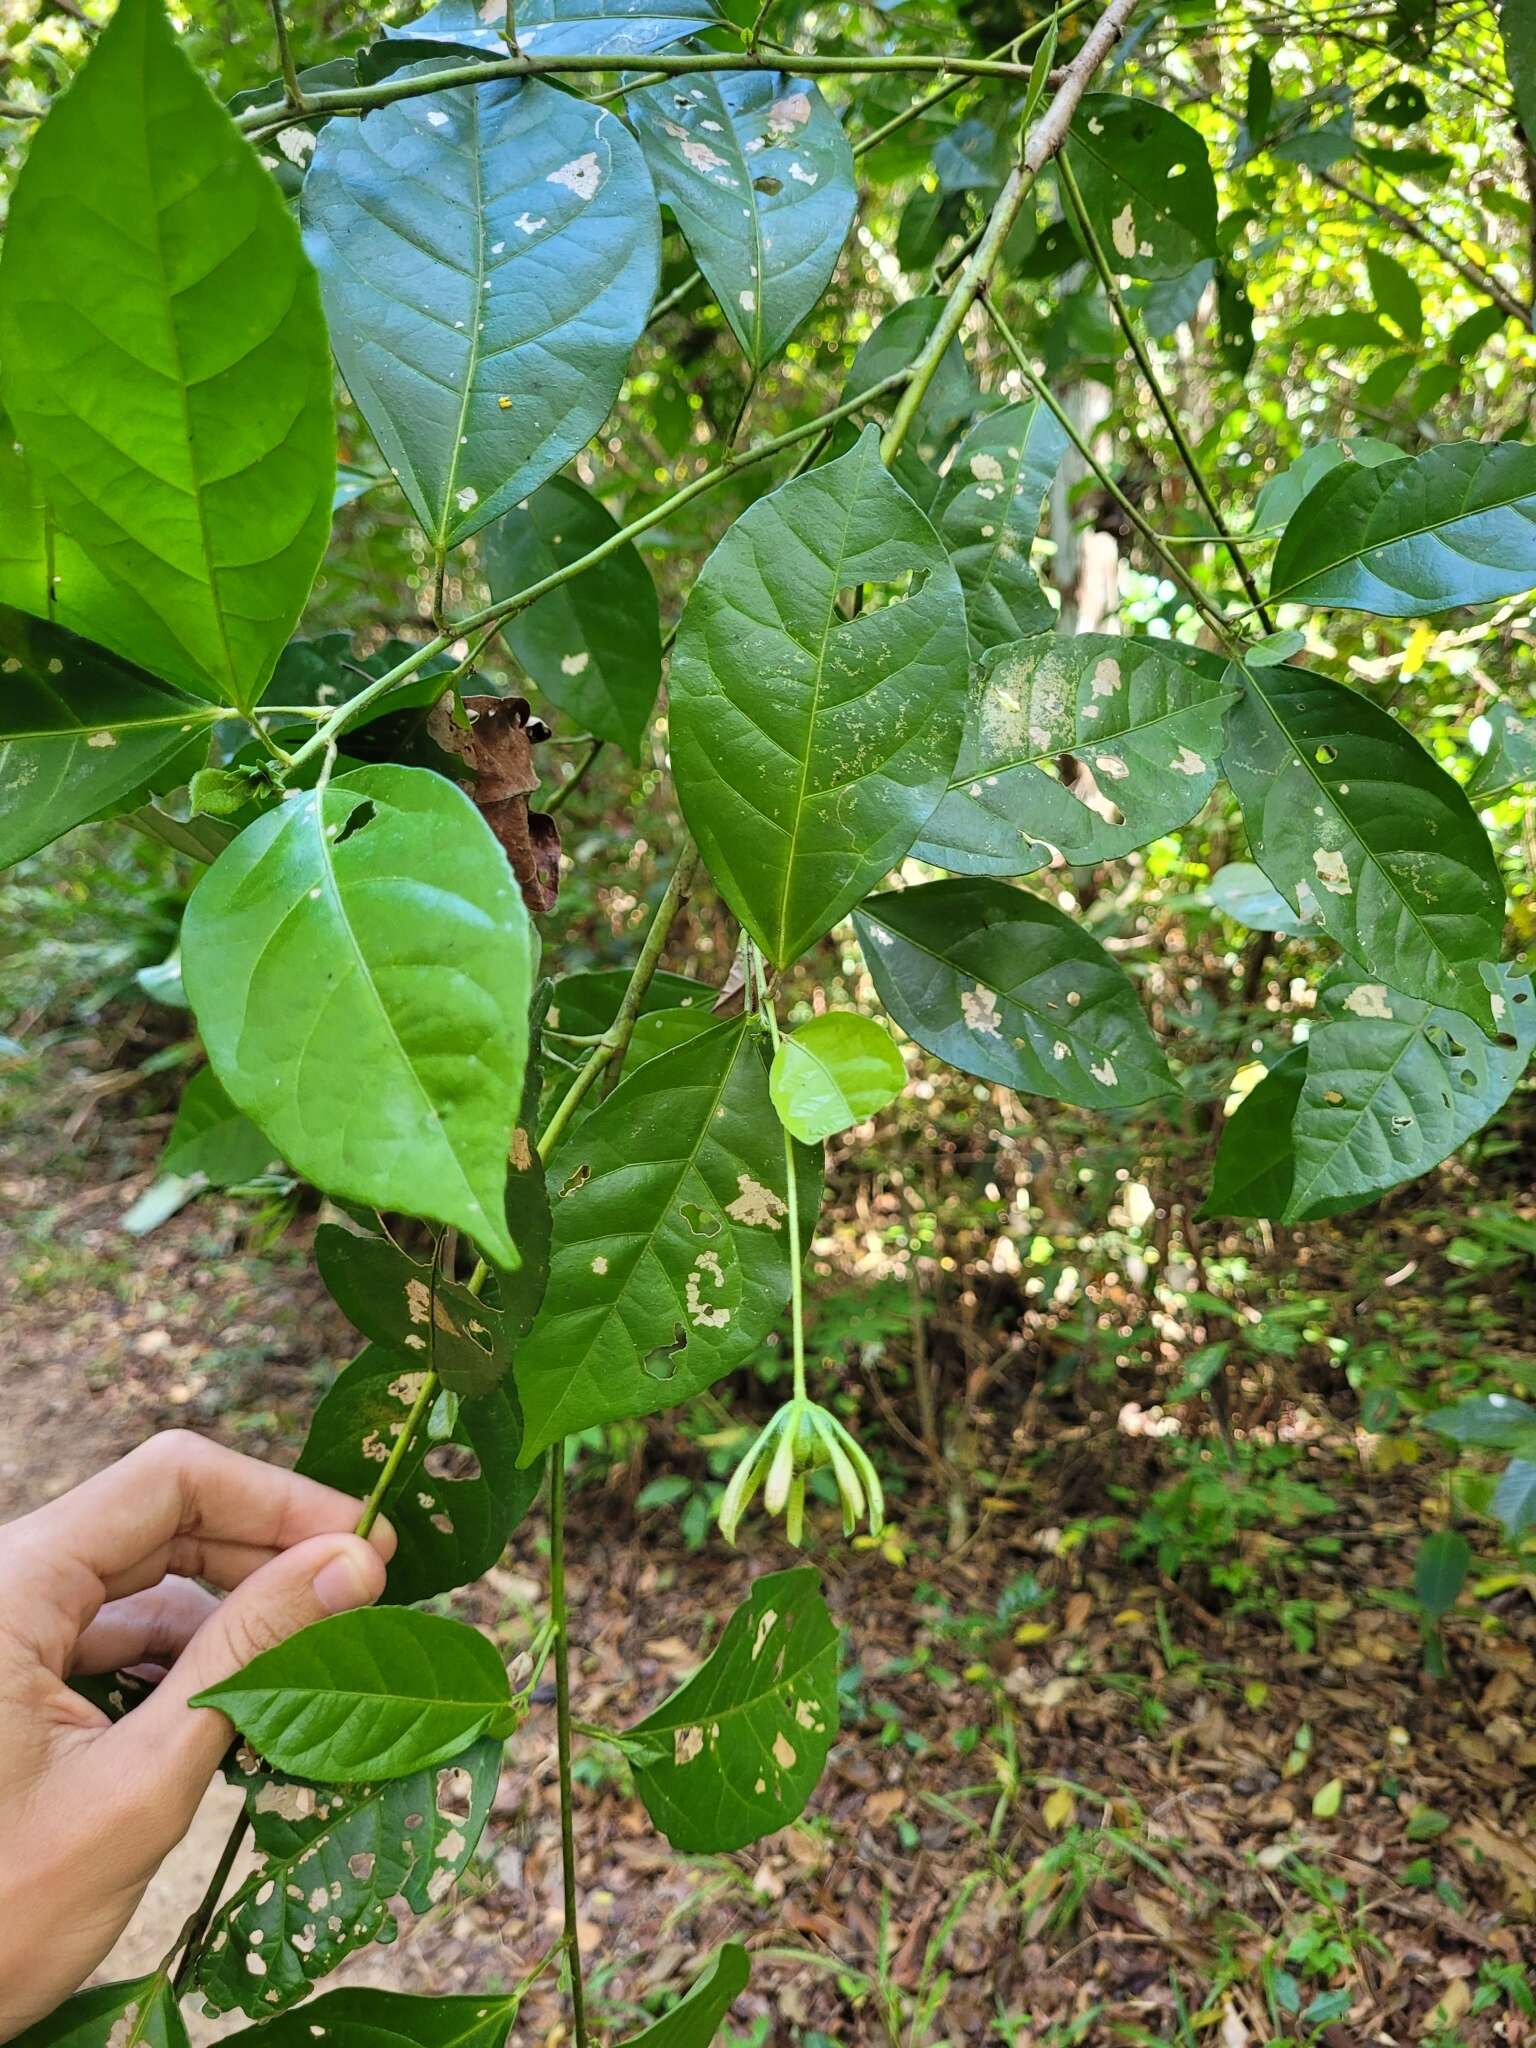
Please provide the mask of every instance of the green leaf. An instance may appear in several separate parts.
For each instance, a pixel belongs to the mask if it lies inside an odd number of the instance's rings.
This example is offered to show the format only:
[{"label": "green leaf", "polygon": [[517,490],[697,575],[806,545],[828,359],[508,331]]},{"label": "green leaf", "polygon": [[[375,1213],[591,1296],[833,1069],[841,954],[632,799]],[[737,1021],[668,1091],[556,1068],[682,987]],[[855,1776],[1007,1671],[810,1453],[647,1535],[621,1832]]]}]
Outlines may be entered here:
[{"label": "green leaf", "polygon": [[954,194],[976,191],[995,191],[1005,181],[1009,167],[1009,149],[1003,136],[987,122],[973,116],[960,120],[936,141],[931,156],[941,191]]},{"label": "green leaf", "polygon": [[1295,1172],[1292,1126],[1306,1077],[1307,1047],[1300,1044],[1289,1049],[1243,1099],[1223,1125],[1213,1167],[1211,1188],[1198,1213],[1198,1221],[1213,1218],[1283,1218],[1290,1199]]},{"label": "green leaf", "polygon": [[1195,129],[1151,101],[1110,94],[1089,94],[1082,101],[1068,138],[1067,156],[1094,231],[1115,269],[1143,279],[1179,277],[1202,257],[1217,255],[1216,192],[1205,142]]},{"label": "green leaf", "polygon": [[1536,1522],[1536,1463],[1527,1458],[1514,1458],[1501,1475],[1491,1503],[1491,1511],[1503,1526],[1507,1540],[1514,1545]]},{"label": "green leaf", "polygon": [[[910,367],[926,344],[944,310],[944,299],[933,294],[908,299],[888,312],[857,351],[841,394],[840,403],[847,403],[898,372]],[[907,447],[913,454],[900,468],[901,481],[911,491],[907,473],[942,450],[956,426],[969,417],[980,399],[958,339],[946,349],[913,420]],[[876,401],[882,413],[888,416],[900,394],[898,389]],[[937,489],[937,480],[930,478],[929,489]]]},{"label": "green leaf", "polygon": [[356,1785],[375,1779],[398,1779],[454,1758],[484,1734],[504,1737],[517,1722],[504,1666],[494,1647],[474,1627],[398,1607],[356,1610],[310,1625],[272,1649],[260,1653],[241,1670],[195,1696],[190,1704],[222,1710],[268,1764],[280,1771],[326,1784]]},{"label": "green leaf", "polygon": [[1390,716],[1353,690],[1290,666],[1249,672],[1244,693],[1229,715],[1224,767],[1242,806],[1252,854],[1294,911],[1310,916],[1372,976],[1411,995],[1463,1012],[1491,1029],[1493,1008],[1479,969],[1500,955],[1505,896],[1492,849],[1464,793]]},{"label": "green leaf", "polygon": [[[755,1021],[738,1018],[642,1064],[555,1152],[549,1172],[556,1198],[550,1280],[544,1309],[515,1362],[531,1457],[558,1438],[614,1419],[668,1408],[709,1385],[758,1350],[782,1311],[791,1286],[783,1134],[769,1096],[766,1066]],[[802,1235],[808,1241],[819,1203],[820,1161],[803,1152],[797,1158]]]},{"label": "green leaf", "polygon": [[[873,425],[848,455],[787,483],[752,506],[727,532],[696,580],[682,620],[668,683],[673,774],[683,811],[728,904],[774,963],[785,966],[821,936],[907,853],[943,793],[955,760],[964,712],[967,654],[963,601],[955,573],[928,522],[884,469]],[[844,616],[837,599],[862,588],[867,602],[857,616]],[[889,601],[870,605],[871,585]]]},{"label": "green leaf", "polygon": [[185,57],[157,0],[122,0],[69,92],[56,99],[12,191],[0,276],[0,355],[5,403],[58,524],[87,555],[98,578],[76,599],[63,576],[56,587],[57,620],[217,704],[253,705],[303,606],[329,534],[335,452],[330,363],[315,281],[279,192]]},{"label": "green leaf", "polygon": [[[1519,788],[1536,782],[1536,727],[1516,716],[1505,699],[1497,699],[1479,715],[1487,729],[1487,739],[1465,787],[1469,798],[1478,804],[1488,804]],[[1478,734],[1476,720],[1472,732]]]},{"label": "green leaf", "polygon": [[410,1258],[389,1239],[333,1225],[320,1226],[313,1246],[318,1270],[334,1300],[360,1334],[417,1368],[433,1370],[452,1392],[474,1397],[498,1385],[510,1361],[510,1341],[499,1314],[461,1285],[445,1279],[435,1265]]},{"label": "green leaf", "polygon": [[1418,455],[1372,469],[1344,468],[1324,479],[1293,515],[1279,543],[1271,574],[1270,602],[1299,602],[1361,610],[1382,616],[1410,616],[1522,594],[1536,585],[1536,448],[1513,442],[1492,443],[1437,444]]},{"label": "green leaf", "polygon": [[1274,100],[1272,73],[1269,63],[1258,50],[1253,50],[1248,58],[1244,120],[1252,148],[1261,147],[1268,131]]},{"label": "green leaf", "polygon": [[814,1145],[874,1115],[898,1096],[906,1082],[905,1063],[889,1034],[876,1020],[849,1012],[829,1011],[813,1017],[781,1042],[770,1069],[770,1095],[781,1122],[801,1142]]},{"label": "green leaf", "polygon": [[1500,1393],[1469,1397],[1425,1415],[1422,1420],[1429,1429],[1461,1444],[1507,1450],[1530,1444],[1536,1433],[1536,1406]]},{"label": "green leaf", "polygon": [[1291,936],[1302,936],[1311,929],[1310,924],[1290,911],[1283,898],[1256,864],[1238,861],[1224,864],[1210,880],[1206,891],[1213,906],[1225,916],[1256,931],[1269,931]]},{"label": "green leaf", "polygon": [[[669,6],[657,0],[516,0],[515,25],[519,48],[538,56],[644,55],[718,24],[722,20],[711,0],[672,0]],[[459,44],[500,55],[506,52],[507,13],[505,0],[440,0],[440,4],[412,21],[383,28],[385,37]]]},{"label": "green leaf", "polygon": [[[540,691],[584,731],[617,744],[636,760],[661,684],[661,639],[657,598],[652,579],[633,543],[626,542],[594,567],[511,617],[501,630],[513,654]],[[483,542],[485,568],[493,599],[503,602],[613,538],[619,527],[599,501],[572,480],[559,476],[500,518]]]},{"label": "green leaf", "polygon": [[488,1994],[415,1996],[358,1985],[329,1992],[267,2025],[227,2037],[250,2048],[314,2048],[318,2040],[328,2048],[504,2048],[521,2002],[519,1995]]},{"label": "green leaf", "polygon": [[904,1031],[931,1052],[962,1070],[1027,1093],[1046,1095],[1088,1107],[1127,1107],[1174,1091],[1163,1056],[1147,1025],[1129,980],[1079,923],[1040,899],[988,879],[940,881],[870,898],[855,916],[862,952],[882,1002]]},{"label": "green leaf", "polygon": [[537,80],[507,80],[402,100],[324,130],[304,183],[306,242],[318,267],[338,361],[349,387],[433,545],[450,548],[523,499],[583,447],[607,416],[654,296],[659,267],[660,223],[641,151],[615,114]]},{"label": "green leaf", "polygon": [[1324,439],[1310,446],[1289,466],[1270,478],[1263,487],[1254,508],[1253,530],[1266,531],[1284,526],[1304,499],[1328,473],[1350,462],[1370,467],[1402,460],[1402,451],[1389,442],[1368,437],[1352,437],[1347,440]]},{"label": "green leaf", "polygon": [[[570,973],[562,976],[554,983],[553,999],[546,1028],[553,1036],[557,1031],[583,1037],[600,1035],[612,1026],[631,977],[629,968]],[[654,975],[641,1002],[641,1017],[653,1011],[680,1008],[698,1008],[707,1015],[720,991],[707,983],[663,970]]]},{"label": "green leaf", "polygon": [[171,790],[186,781],[207,756],[213,714],[205,703],[181,695],[138,668],[60,628],[0,606],[0,868],[32,853],[82,822],[136,807],[153,791]]},{"label": "green leaf", "polygon": [[777,356],[823,295],[854,217],[857,195],[852,153],[846,134],[813,81],[782,73],[704,73],[675,78],[629,95],[628,104],[659,197],[671,210],[754,372]]},{"label": "green leaf", "polygon": [[1500,0],[1498,17],[1506,71],[1520,125],[1529,144],[1536,145],[1536,22],[1529,0]]},{"label": "green leaf", "polygon": [[1379,89],[1366,103],[1362,110],[1362,118],[1397,129],[1409,127],[1422,120],[1428,112],[1428,100],[1421,86],[1409,79],[1400,77]]},{"label": "green leaf", "polygon": [[798,1818],[815,1787],[838,1727],[838,1633],[820,1593],[819,1574],[811,1567],[761,1576],[728,1622],[716,1648],[692,1679],[629,1733],[646,1747],[632,1754],[635,1785],[650,1817],[675,1848],[687,1852],[723,1853],[755,1841]]},{"label": "green leaf", "polygon": [[187,2048],[188,2039],[175,1996],[161,1973],[134,1980],[105,1984],[76,1993],[55,2011],[14,2038],[11,2048],[108,2048]]},{"label": "green leaf", "polygon": [[209,1187],[226,1188],[254,1179],[274,1165],[274,1149],[270,1141],[232,1104],[209,1067],[195,1073],[183,1091],[169,1141],[159,1163],[159,1171],[180,1176],[198,1174]]},{"label": "green leaf", "polygon": [[1428,1535],[1420,1545],[1415,1563],[1414,1582],[1416,1595],[1431,1620],[1437,1623],[1453,1608],[1465,1582],[1471,1563],[1470,1547],[1459,1531],[1447,1529]]},{"label": "green leaf", "polygon": [[1307,316],[1295,322],[1291,330],[1293,341],[1334,350],[1352,350],[1358,348],[1389,348],[1396,345],[1398,338],[1371,315],[1358,308],[1338,308],[1326,313]]},{"label": "green leaf", "polygon": [[[495,1564],[538,1492],[543,1466],[519,1467],[523,1436],[522,1417],[510,1380],[475,1396],[441,1401],[399,1466],[387,1509],[400,1541],[388,1572],[388,1598],[407,1605],[472,1582]],[[362,1498],[371,1491],[421,1388],[424,1372],[418,1357],[371,1344],[338,1375],[315,1412],[297,1467],[302,1473]]]},{"label": "green leaf", "polygon": [[709,2048],[734,2003],[747,1986],[751,1969],[747,1953],[740,1945],[728,1943],[717,1953],[709,1970],[697,1980],[685,1997],[659,2020],[622,2044],[622,2048]]},{"label": "green leaf", "polygon": [[1046,406],[1028,400],[985,414],[962,440],[933,506],[932,520],[960,578],[973,647],[979,651],[1052,629],[1056,615],[1031,566],[1030,556],[1044,500],[1068,444],[1065,432]]},{"label": "green leaf", "polygon": [[502,1213],[507,1160],[526,1056],[531,937],[527,914],[503,852],[466,794],[427,770],[373,766],[291,798],[242,832],[201,879],[183,928],[183,977],[214,1069],[235,1105],[263,1129],[293,1169],[333,1195],[462,1227],[502,1266],[519,1262]]},{"label": "green leaf", "polygon": [[[233,1774],[245,1794],[255,1842],[265,1859],[218,1910],[199,1961],[197,1983],[214,2013],[238,2009],[265,2020],[306,1997],[312,1986],[357,1949],[396,1938],[391,1902],[400,1895],[416,1913],[426,1913],[445,1899],[476,1849],[497,1790],[502,1744],[481,1739],[451,1765],[372,1785],[316,1787],[264,1771]],[[302,2043],[311,2048],[310,2026],[329,2001],[304,2006]],[[364,2012],[345,2016],[375,2024]]]},{"label": "green leaf", "polygon": [[1055,848],[1070,865],[1116,858],[1185,823],[1202,809],[1218,777],[1223,710],[1234,701],[1233,669],[1222,659],[1172,642],[1091,634],[1062,637],[1046,634],[992,650],[973,673],[965,736],[945,797],[926,825],[915,850],[919,857],[955,872],[1020,876],[1046,864]]},{"label": "green leaf", "polygon": [[1379,312],[1395,324],[1407,341],[1417,341],[1422,335],[1423,315],[1421,294],[1412,277],[1401,264],[1381,250],[1369,248],[1366,253],[1366,265],[1374,299]]}]

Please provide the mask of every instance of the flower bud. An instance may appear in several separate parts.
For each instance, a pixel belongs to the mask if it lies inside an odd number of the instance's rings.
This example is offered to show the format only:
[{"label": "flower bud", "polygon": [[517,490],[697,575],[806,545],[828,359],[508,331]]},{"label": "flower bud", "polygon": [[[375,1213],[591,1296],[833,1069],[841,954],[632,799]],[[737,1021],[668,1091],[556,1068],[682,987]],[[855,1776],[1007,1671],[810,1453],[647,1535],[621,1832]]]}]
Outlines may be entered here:
[{"label": "flower bud", "polygon": [[837,1484],[845,1535],[850,1535],[867,1513],[871,1535],[879,1537],[884,1524],[883,1488],[872,1462],[842,1423],[829,1410],[798,1396],[785,1403],[754,1440],[728,1484],[719,1509],[719,1526],[728,1541],[735,1542],[740,1521],[760,1489],[770,1516],[785,1516],[787,1540],[797,1548],[803,1538],[807,1477],[814,1472],[829,1467]]}]

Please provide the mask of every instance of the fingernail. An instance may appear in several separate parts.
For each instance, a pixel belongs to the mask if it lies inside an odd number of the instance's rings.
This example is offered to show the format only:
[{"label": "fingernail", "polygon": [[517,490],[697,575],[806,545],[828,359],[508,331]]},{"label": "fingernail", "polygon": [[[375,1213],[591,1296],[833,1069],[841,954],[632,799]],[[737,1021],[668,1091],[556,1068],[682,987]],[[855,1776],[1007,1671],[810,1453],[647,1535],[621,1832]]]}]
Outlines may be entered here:
[{"label": "fingernail", "polygon": [[350,1549],[336,1554],[320,1568],[313,1581],[313,1590],[317,1603],[326,1614],[332,1615],[368,1604],[376,1597],[376,1581],[360,1557]]}]

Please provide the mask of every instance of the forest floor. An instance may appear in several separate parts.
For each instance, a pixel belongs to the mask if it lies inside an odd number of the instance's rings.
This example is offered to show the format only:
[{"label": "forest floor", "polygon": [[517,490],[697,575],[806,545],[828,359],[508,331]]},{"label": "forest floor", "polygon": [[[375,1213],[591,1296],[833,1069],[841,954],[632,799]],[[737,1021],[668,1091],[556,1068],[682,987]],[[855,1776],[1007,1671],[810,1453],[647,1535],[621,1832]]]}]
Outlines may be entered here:
[{"label": "forest floor", "polygon": [[[817,1546],[833,1608],[848,1634],[843,1736],[803,1821],[734,1857],[680,1859],[653,1835],[621,1772],[591,1753],[579,1763],[578,1845],[590,2000],[601,2039],[633,2033],[726,1937],[754,1951],[753,1982],[725,2039],[752,2048],[1108,2043],[1516,2043],[1536,2041],[1536,1740],[1524,1712],[1536,1679],[1536,1578],[1515,1573],[1449,1618],[1447,1680],[1426,1677],[1419,1623],[1406,1599],[1419,1537],[1443,1513],[1444,1477],[1434,1458],[1371,1470],[1356,1431],[1317,1411],[1273,1425],[1296,1446],[1291,1481],[1321,1492],[1285,1527],[1294,1496],[1239,1540],[1250,1600],[1236,1601],[1127,1557],[1115,1485],[1142,1496],[1166,1477],[1157,1439],[1126,1434],[1111,1408],[1105,1427],[1072,1424],[1070,1457],[1023,1446],[1029,1483],[977,1502],[958,1550],[947,1504],[912,1467],[896,1533],[881,1547]],[[258,1455],[291,1456],[317,1392],[354,1345],[307,1267],[304,1224],[267,1249],[254,1245],[251,1209],[205,1198],[135,1243],[120,1219],[149,1181],[164,1127],[110,1073],[75,1064],[31,1081],[0,1124],[0,1520],[27,1510],[163,1427],[193,1426]],[[577,1714],[632,1721],[688,1673],[711,1619],[790,1553],[763,1529],[749,1553],[683,1546],[672,1509],[638,1513],[630,1472],[578,1485],[571,1533]],[[561,1917],[552,1719],[544,1713],[514,1738],[483,1854],[453,1897],[340,1976],[402,1989],[511,1989],[550,1946]],[[458,1604],[514,1654],[546,1597],[540,1527],[531,1518],[500,1568]],[[221,1788],[115,1960],[138,1965],[165,1948],[197,1894],[230,1810]],[[545,1978],[523,2006],[518,2048],[557,2048],[568,2039],[561,2000]]]}]

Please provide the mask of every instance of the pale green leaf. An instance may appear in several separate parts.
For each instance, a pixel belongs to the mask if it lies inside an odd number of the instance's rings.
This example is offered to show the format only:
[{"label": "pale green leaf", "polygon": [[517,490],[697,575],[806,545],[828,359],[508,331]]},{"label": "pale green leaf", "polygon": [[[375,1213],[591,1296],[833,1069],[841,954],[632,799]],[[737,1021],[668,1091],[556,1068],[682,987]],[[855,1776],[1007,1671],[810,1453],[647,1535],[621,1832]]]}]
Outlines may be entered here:
[{"label": "pale green leaf", "polygon": [[1290,910],[1283,897],[1256,864],[1242,861],[1224,863],[1211,878],[1206,892],[1215,908],[1228,918],[1253,930],[1274,932],[1290,936],[1304,935],[1311,929],[1310,925]]},{"label": "pale green leaf", "polygon": [[1513,1545],[1536,1524],[1536,1462],[1525,1458],[1514,1458],[1501,1475],[1491,1503],[1491,1511],[1503,1525],[1507,1540]]},{"label": "pale green leaf", "polygon": [[213,1707],[226,1714],[265,1762],[280,1771],[326,1784],[356,1785],[376,1779],[398,1779],[454,1758],[483,1735],[506,1736],[516,1722],[505,1667],[490,1641],[466,1624],[395,1606],[350,1611],[311,1625],[252,1659],[244,1668],[194,1697],[192,1705]]},{"label": "pale green leaf", "polygon": [[962,439],[933,506],[934,525],[955,566],[962,587],[973,646],[980,651],[1051,629],[1056,615],[1031,566],[1031,550],[1045,497],[1068,444],[1065,432],[1048,408],[1036,401],[1025,401],[985,414]]},{"label": "pale green leaf", "polygon": [[624,2042],[621,2048],[709,2048],[732,2006],[747,1986],[751,1969],[746,1950],[731,1942],[719,1950],[706,1974],[701,1976],[683,1999],[659,2020]]},{"label": "pale green leaf", "polygon": [[1479,718],[1485,723],[1486,739],[1478,733],[1478,721],[1474,721],[1472,737],[1482,742],[1477,763],[1465,786],[1470,800],[1486,806],[1518,788],[1536,783],[1536,725],[1516,715],[1504,698],[1489,704]]},{"label": "pale green leaf", "polygon": [[5,403],[57,523],[88,556],[97,578],[76,596],[65,573],[54,583],[55,615],[60,622],[213,701],[244,707],[254,703],[303,606],[328,537],[335,457],[330,363],[315,281],[279,192],[185,57],[157,0],[122,0],[71,89],[53,102],[12,192],[0,276],[0,355]]},{"label": "pale green leaf", "polygon": [[502,849],[465,794],[429,770],[374,766],[290,798],[240,834],[207,873],[192,897],[183,928],[183,976],[213,1067],[233,1102],[264,1130],[293,1169],[333,1195],[432,1218],[467,1230],[499,1265],[519,1263],[503,1214],[508,1155],[526,1058],[531,938],[526,911]]},{"label": "pale green leaf", "polygon": [[1388,441],[1353,435],[1346,440],[1326,439],[1311,444],[1295,461],[1266,480],[1256,502],[1252,524],[1254,531],[1267,532],[1284,526],[1310,491],[1329,473],[1349,463],[1372,468],[1402,459],[1403,451]]},{"label": "pale green leaf", "polygon": [[[683,810],[726,900],[771,960],[786,965],[820,937],[909,850],[947,785],[958,747],[966,690],[967,640],[961,587],[932,527],[882,466],[878,431],[870,426],[850,454],[781,486],[738,519],[701,570],[685,610],[669,677],[672,768]],[[862,589],[866,602],[857,616],[845,616],[838,597]]]},{"label": "pale green leaf", "polygon": [[782,1124],[801,1142],[814,1145],[872,1116],[891,1102],[906,1084],[905,1064],[889,1033],[875,1020],[850,1012],[829,1011],[813,1017],[781,1041],[770,1072],[770,1094]]},{"label": "pale green leaf", "polygon": [[450,548],[529,495],[587,443],[610,409],[654,296],[659,264],[660,222],[639,147],[615,114],[537,80],[508,80],[397,101],[358,121],[332,121],[323,132],[304,184],[306,242],[318,266],[336,354],[346,381],[432,543]]},{"label": "pale green leaf", "polygon": [[160,1172],[178,1175],[200,1175],[205,1184],[217,1188],[231,1187],[255,1178],[276,1164],[273,1144],[232,1104],[210,1068],[203,1068],[190,1079],[182,1093],[172,1131],[159,1163]]},{"label": "pale green leaf", "polygon": [[1166,1065],[1127,977],[1078,922],[1037,897],[988,879],[940,881],[870,898],[856,914],[856,927],[867,966],[886,1009],[916,1042],[961,1070],[1027,1093],[1047,1095],[1092,1108],[1127,1107],[1174,1091]]},{"label": "pale green leaf", "polygon": [[693,1678],[629,1733],[645,1747],[631,1754],[636,1788],[654,1824],[682,1851],[717,1853],[745,1846],[798,1818],[815,1787],[838,1727],[838,1633],[821,1595],[819,1575],[812,1567],[761,1576],[728,1622],[715,1649]]},{"label": "pale green leaf", "polygon": [[1082,100],[1067,142],[1067,157],[1082,193],[1085,210],[1110,263],[1120,272],[1148,280],[1181,276],[1201,257],[1217,255],[1215,185],[1204,140],[1196,130],[1150,99],[1091,93]]}]

